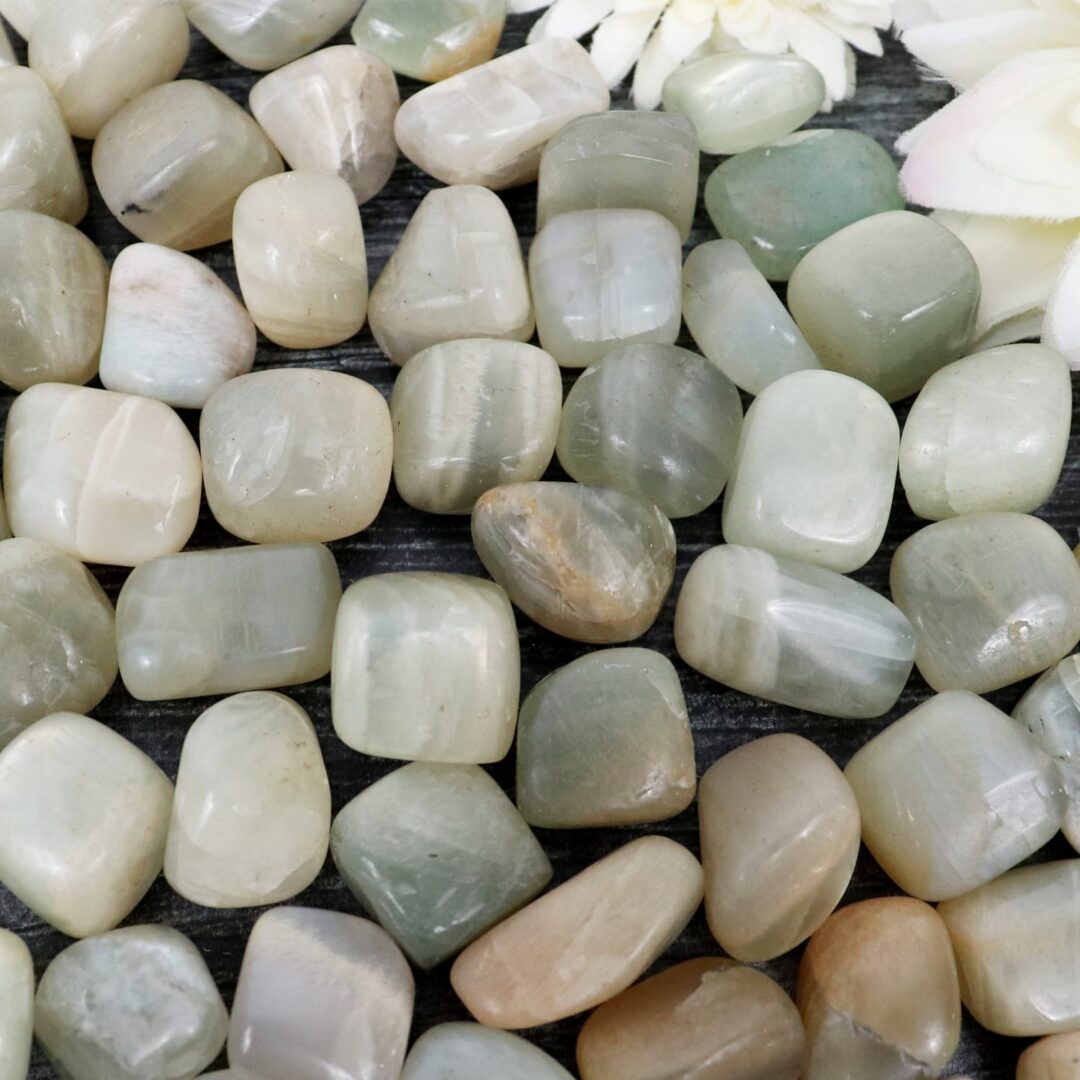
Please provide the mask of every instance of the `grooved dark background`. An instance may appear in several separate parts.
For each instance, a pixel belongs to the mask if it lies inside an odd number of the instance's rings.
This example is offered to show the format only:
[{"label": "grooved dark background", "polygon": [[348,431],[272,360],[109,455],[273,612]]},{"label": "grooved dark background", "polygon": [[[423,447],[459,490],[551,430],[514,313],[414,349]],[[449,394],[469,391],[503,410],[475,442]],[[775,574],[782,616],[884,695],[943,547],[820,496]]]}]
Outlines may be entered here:
[{"label": "grooved dark background", "polygon": [[[682,579],[697,554],[722,541],[719,504],[704,513],[675,523],[679,547],[677,581],[658,622],[640,642],[676,659],[692,717],[700,773],[731,748],[770,732],[791,730],[815,740],[842,765],[872,735],[930,695],[916,674],[892,714],[870,722],[824,718],[750,698],[705,679],[677,660],[672,643],[672,613]],[[409,569],[437,569],[484,574],[469,540],[468,519],[427,516],[404,505],[393,491],[376,523],[365,533],[332,545],[345,584],[372,573]],[[942,105],[952,95],[945,85],[922,80],[913,62],[896,42],[889,41],[883,58],[860,56],[858,99],[815,121],[816,125],[856,127],[891,147],[896,136]],[[201,908],[177,897],[160,877],[127,922],[171,924],[187,933],[200,948],[229,1004],[249,929],[261,910],[217,911]],[[187,726],[216,698],[149,705],[133,701],[118,684],[92,714],[148,752],[173,779]],[[329,682],[325,680],[286,691],[309,711],[318,729],[332,787],[335,812],[366,786],[400,764],[355,754],[333,735],[329,717]],[[564,880],[635,835],[659,831],[698,851],[696,807],[673,820],[649,828],[537,832],[555,867],[555,882]],[[362,208],[372,281],[377,276],[419,200],[437,183],[402,158],[383,193]],[[308,365],[342,370],[366,379],[388,397],[395,372],[365,329],[356,339],[331,349],[308,352],[286,351],[260,338],[256,368]],[[962,1042],[950,1071],[985,1080],[1010,1077],[1023,1042],[986,1034],[966,1014]],[[589,650],[587,646],[556,637],[520,616],[524,693],[544,675]],[[181,77],[207,80],[243,103],[257,75],[237,67],[194,32],[190,57]],[[41,922],[0,886],[0,924],[21,934],[33,950],[38,974],[70,940]],[[467,1017],[449,985],[447,964],[428,974],[418,973],[414,1037],[438,1022]],[[1080,538],[1078,439],[1075,432],[1058,491],[1040,513],[1074,546]],[[110,260],[133,239],[110,215],[91,181],[88,143],[78,148],[91,192],[90,212],[80,226]],[[855,577],[885,592],[892,551],[919,526],[899,492],[885,541],[875,558]],[[360,911],[329,862],[316,882],[293,902],[355,913]],[[656,967],[718,951],[700,912]],[[580,1017],[526,1033],[571,1069]],[[898,892],[864,851],[845,902]],[[501,193],[527,246],[534,227],[535,187]],[[213,522],[205,506],[190,547],[218,547],[238,543]],[[197,253],[235,287],[231,248],[226,244]],[[762,967],[793,991],[799,951]],[[531,17],[510,19],[500,51],[522,45]],[[113,600],[127,573],[119,568],[94,568]],[[716,237],[701,204],[690,245]],[[512,792],[513,754],[490,772]],[[1037,858],[1060,858],[1074,854],[1059,835]],[[56,1075],[36,1048],[30,1077],[42,1080]],[[1017,686],[990,696],[994,704],[1010,709],[1023,687]],[[5,417],[13,395],[3,391],[0,416]],[[702,185],[716,162],[703,158]],[[419,87],[402,79],[404,97]],[[184,417],[195,430],[197,413]]]}]

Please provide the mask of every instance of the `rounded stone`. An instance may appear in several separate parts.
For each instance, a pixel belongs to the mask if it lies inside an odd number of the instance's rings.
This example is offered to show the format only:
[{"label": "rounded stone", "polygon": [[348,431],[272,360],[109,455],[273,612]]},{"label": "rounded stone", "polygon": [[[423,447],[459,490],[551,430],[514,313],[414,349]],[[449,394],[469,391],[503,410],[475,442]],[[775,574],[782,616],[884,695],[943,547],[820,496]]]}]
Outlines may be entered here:
[{"label": "rounded stone", "polygon": [[[33,1030],[34,966],[29,949],[19,937],[10,931],[0,929],[0,1000],[5,1004],[0,1016],[0,1080],[26,1080],[29,1070]],[[556,1074],[551,1080],[559,1080]],[[547,1080],[543,1076],[536,1080]]]},{"label": "rounded stone", "polygon": [[473,1077],[504,1077],[516,1080],[573,1080],[570,1074],[551,1057],[524,1039],[509,1033],[467,1022],[442,1023],[428,1029],[413,1045],[405,1062],[401,1080],[456,1080]]},{"label": "rounded stone", "polygon": [[31,35],[32,27],[41,9],[48,0],[0,0],[0,13],[19,36],[28,41]]},{"label": "rounded stone", "polygon": [[1017,1063],[1016,1080],[1075,1080],[1080,1074],[1080,1031],[1072,1031],[1046,1037],[1031,1045],[1021,1054]]}]

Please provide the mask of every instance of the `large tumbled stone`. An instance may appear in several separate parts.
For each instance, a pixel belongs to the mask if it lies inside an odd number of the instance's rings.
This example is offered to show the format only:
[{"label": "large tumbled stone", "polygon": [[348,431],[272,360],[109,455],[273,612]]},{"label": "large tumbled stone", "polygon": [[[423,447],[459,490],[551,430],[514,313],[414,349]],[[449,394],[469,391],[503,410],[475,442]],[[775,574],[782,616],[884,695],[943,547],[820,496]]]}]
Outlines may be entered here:
[{"label": "large tumbled stone", "polygon": [[[29,949],[20,938],[10,931],[0,928],[0,1002],[4,1003],[0,1015],[0,1080],[26,1080],[29,1070],[33,1027],[34,967]],[[551,1080],[558,1080],[557,1073]]]},{"label": "large tumbled stone", "polygon": [[507,1032],[468,1022],[442,1023],[428,1029],[413,1045],[405,1062],[400,1080],[455,1080],[459,1078],[500,1077],[515,1080],[573,1080],[570,1074],[551,1057],[524,1039]]},{"label": "large tumbled stone", "polygon": [[1045,1037],[1027,1048],[1020,1056],[1017,1062],[1016,1080],[1074,1080],[1080,1073],[1080,1030]]}]

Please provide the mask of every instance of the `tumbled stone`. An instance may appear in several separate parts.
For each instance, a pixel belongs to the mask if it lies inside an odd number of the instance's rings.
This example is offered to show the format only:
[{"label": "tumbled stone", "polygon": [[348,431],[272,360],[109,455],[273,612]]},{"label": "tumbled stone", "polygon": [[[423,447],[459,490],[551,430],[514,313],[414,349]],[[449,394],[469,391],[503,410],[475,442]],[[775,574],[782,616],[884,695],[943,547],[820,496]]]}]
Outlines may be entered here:
[{"label": "tumbled stone", "polygon": [[111,929],[127,916],[144,895],[162,867],[173,789],[167,777],[142,751],[109,728],[84,716],[62,711],[32,724],[0,753],[0,881],[41,919],[72,937],[84,937]]},{"label": "tumbled stone", "polygon": [[504,1077],[516,1080],[573,1080],[570,1074],[551,1057],[524,1039],[510,1033],[467,1022],[442,1023],[428,1029],[413,1045],[405,1062],[400,1080],[456,1080],[468,1077]]},{"label": "tumbled stone", "polygon": [[400,99],[397,84],[389,67],[377,57],[352,45],[340,45],[318,51],[264,77],[252,87],[249,102],[252,113],[292,169],[332,174],[346,180],[358,204],[365,203],[376,195],[390,178],[398,154],[392,130]]},{"label": "tumbled stone", "polygon": [[899,430],[895,415],[878,393],[853,379],[828,371],[798,371],[777,381],[758,395],[746,414],[734,471],[724,496],[723,533],[729,543],[759,547],[776,555],[803,560],[846,574],[869,561],[882,541],[891,508],[898,460]]},{"label": "tumbled stone", "polygon": [[517,232],[504,204],[495,194],[480,187],[464,185],[430,191],[420,203],[371,292],[368,315],[372,333],[381,349],[399,365],[421,350],[442,342],[470,338],[490,338],[527,341],[534,330],[533,306]]},{"label": "tumbled stone", "polygon": [[1017,1063],[1016,1080],[1075,1080],[1080,1074],[1080,1031],[1072,1031],[1046,1037],[1028,1047],[1020,1056]]},{"label": "tumbled stone", "polygon": [[0,491],[0,540],[10,539],[12,535],[8,519],[6,507],[6,502],[3,496],[2,488]]},{"label": "tumbled stone", "polygon": [[965,353],[972,339],[980,292],[979,272],[971,254],[956,236],[931,218],[907,211],[892,211],[860,220],[822,241],[799,263],[791,277],[787,298],[795,320],[824,367],[859,378],[893,402],[918,391],[933,372]]},{"label": "tumbled stone", "polygon": [[402,572],[367,576],[351,585],[342,600],[334,633],[332,712],[335,731],[347,745],[363,753],[396,759],[479,764],[501,760],[509,750],[513,738],[519,694],[520,666],[517,632],[510,603],[501,588],[479,577],[431,572]]},{"label": "tumbled stone", "polygon": [[18,34],[26,40],[29,40],[34,21],[47,0],[0,0],[0,14],[8,21]]},{"label": "tumbled stone", "polygon": [[229,1030],[228,1055],[232,1069],[242,1077],[257,1076],[262,1080],[374,1080],[398,1076],[403,1061],[412,1017],[414,986],[408,963],[386,933],[375,924],[348,914],[297,907],[282,907],[263,914],[252,929],[240,971]]},{"label": "tumbled stone", "polygon": [[893,1080],[918,1080],[938,1076],[957,1048],[960,1036],[961,1010],[956,966],[946,927],[933,908],[909,897],[888,897],[855,903],[833,914],[811,938],[799,968],[797,1000],[806,1029],[807,1049],[803,1080],[867,1080],[872,1077]]},{"label": "tumbled stone", "polygon": [[528,344],[490,339],[467,339],[432,345],[410,358],[396,378],[389,407],[393,423],[394,481],[402,500],[417,509],[440,514],[469,513],[478,497],[489,489],[502,484],[540,479],[552,457],[557,439],[562,401],[562,382],[558,367],[549,353]]},{"label": "tumbled stone", "polygon": [[519,717],[516,751],[516,796],[519,809],[530,824],[547,828],[572,828],[637,824],[660,821],[680,813],[693,801],[696,785],[695,754],[686,705],[677,672],[665,655],[645,648],[599,650],[579,658],[542,680],[525,699]]},{"label": "tumbled stone", "polygon": [[558,482],[513,483],[488,490],[477,502],[472,515],[472,539],[482,564],[523,612],[546,629],[580,641],[602,644],[630,641],[644,633],[656,619],[674,578],[675,536],[670,522],[659,509],[639,498],[605,488]]},{"label": "tumbled stone", "polygon": [[543,145],[569,121],[583,115],[606,110],[611,102],[608,89],[585,49],[574,40],[550,38],[518,49],[421,90],[402,105],[395,123],[395,135],[402,152],[424,171],[446,184],[477,184],[497,190],[527,183],[536,179]]},{"label": "tumbled stone", "polygon": [[140,239],[184,251],[209,246],[231,238],[233,206],[243,190],[258,179],[283,171],[281,158],[257,123],[234,101],[205,82],[182,79],[146,90],[112,116],[102,128],[93,146],[92,169],[103,200],[122,225]]},{"label": "tumbled stone", "polygon": [[417,966],[426,970],[438,965],[537,895],[551,879],[551,864],[528,826],[495,781],[477,766],[413,763],[391,773],[362,791],[337,814],[331,833],[334,863],[358,902],[375,916]]},{"label": "tumbled stone", "polygon": [[648,968],[683,929],[702,900],[702,867],[686,848],[662,836],[644,836],[622,846],[487,932],[460,955],[451,969],[451,984],[470,1012],[480,1022],[496,1028],[525,1028],[558,1020],[593,1007],[626,989]]},{"label": "tumbled stone", "polygon": [[245,308],[221,278],[197,259],[160,245],[137,243],[124,248],[115,259],[110,276],[99,372],[105,389],[155,398],[177,408],[202,408],[214,390],[226,380],[251,371],[256,349],[256,330]]},{"label": "tumbled stone", "polygon": [[11,526],[15,535],[45,541],[83,561],[132,566],[166,553],[179,551],[190,537],[197,519],[201,489],[201,470],[197,446],[178,415],[160,401],[90,388],[47,383],[32,387],[17,398],[8,415],[5,435],[4,486]]},{"label": "tumbled stone", "polygon": [[916,632],[916,666],[934,690],[965,689],[981,695],[1041,672],[1067,655],[1080,639],[1080,570],[1063,540],[1047,523],[1033,517],[1012,513],[984,513],[953,518],[924,527],[898,546],[893,559],[889,584],[894,601],[909,618]]},{"label": "tumbled stone", "polygon": [[169,926],[141,925],[119,929],[73,944],[55,956],[42,977],[35,1001],[35,1033],[60,1073],[71,1080],[97,1080],[106,1076],[120,1080],[142,1080],[150,1076],[170,1080],[190,1080],[215,1059],[225,1044],[229,1014],[201,953],[187,937]]},{"label": "tumbled stone", "polygon": [[18,61],[12,46],[5,27],[0,22],[0,67],[16,65]]},{"label": "tumbled stone", "polygon": [[214,908],[250,907],[278,903],[294,896],[310,885],[322,868],[328,850],[331,819],[330,788],[315,730],[305,710],[288,698],[277,693],[251,692],[226,698],[204,711],[189,729],[181,751],[172,816],[165,856],[165,877],[176,892],[195,903]]},{"label": "tumbled stone", "polygon": [[117,602],[117,634],[120,674],[129,693],[139,700],[152,701],[280,687],[321,678],[330,670],[333,623],[342,588],[332,553],[320,544],[268,545],[188,552],[142,564],[126,580]]},{"label": "tumbled stone", "polygon": [[577,1062],[583,1080],[663,1080],[674,1076],[707,1080],[797,1080],[801,1072],[804,1041],[802,1024],[793,1002],[767,975],[720,958],[702,958],[681,962],[629,989],[595,1010],[583,1027],[577,1041]]},{"label": "tumbled stone", "polygon": [[[17,935],[0,928],[0,1000],[4,1006],[0,1013],[0,1080],[26,1080],[29,1070],[33,1025],[34,977],[33,961],[28,948]],[[552,1074],[552,1080],[558,1080],[558,1074]],[[540,1074],[536,1080],[547,1080]]]}]

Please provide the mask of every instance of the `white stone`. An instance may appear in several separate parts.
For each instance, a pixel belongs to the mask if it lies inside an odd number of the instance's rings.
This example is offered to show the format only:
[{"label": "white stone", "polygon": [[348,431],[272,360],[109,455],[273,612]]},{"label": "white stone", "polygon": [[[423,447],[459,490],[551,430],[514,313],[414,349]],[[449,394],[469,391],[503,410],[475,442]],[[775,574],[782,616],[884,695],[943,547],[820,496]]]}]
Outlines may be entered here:
[{"label": "white stone", "polygon": [[12,46],[5,27],[0,22],[0,67],[6,66],[17,65],[18,61]]},{"label": "white stone", "polygon": [[0,1080],[25,1080],[29,1073],[29,1068],[33,1028],[34,970],[30,951],[20,938],[7,930],[0,929],[0,1000],[3,1004],[0,1014]]},{"label": "white stone", "polygon": [[400,1080],[463,1080],[485,1078],[507,1080],[573,1080],[572,1076],[551,1057],[521,1037],[475,1023],[453,1022],[430,1027],[413,1045],[406,1060]]},{"label": "white stone", "polygon": [[20,36],[28,40],[37,17],[47,0],[0,0],[0,13],[11,25]]}]

